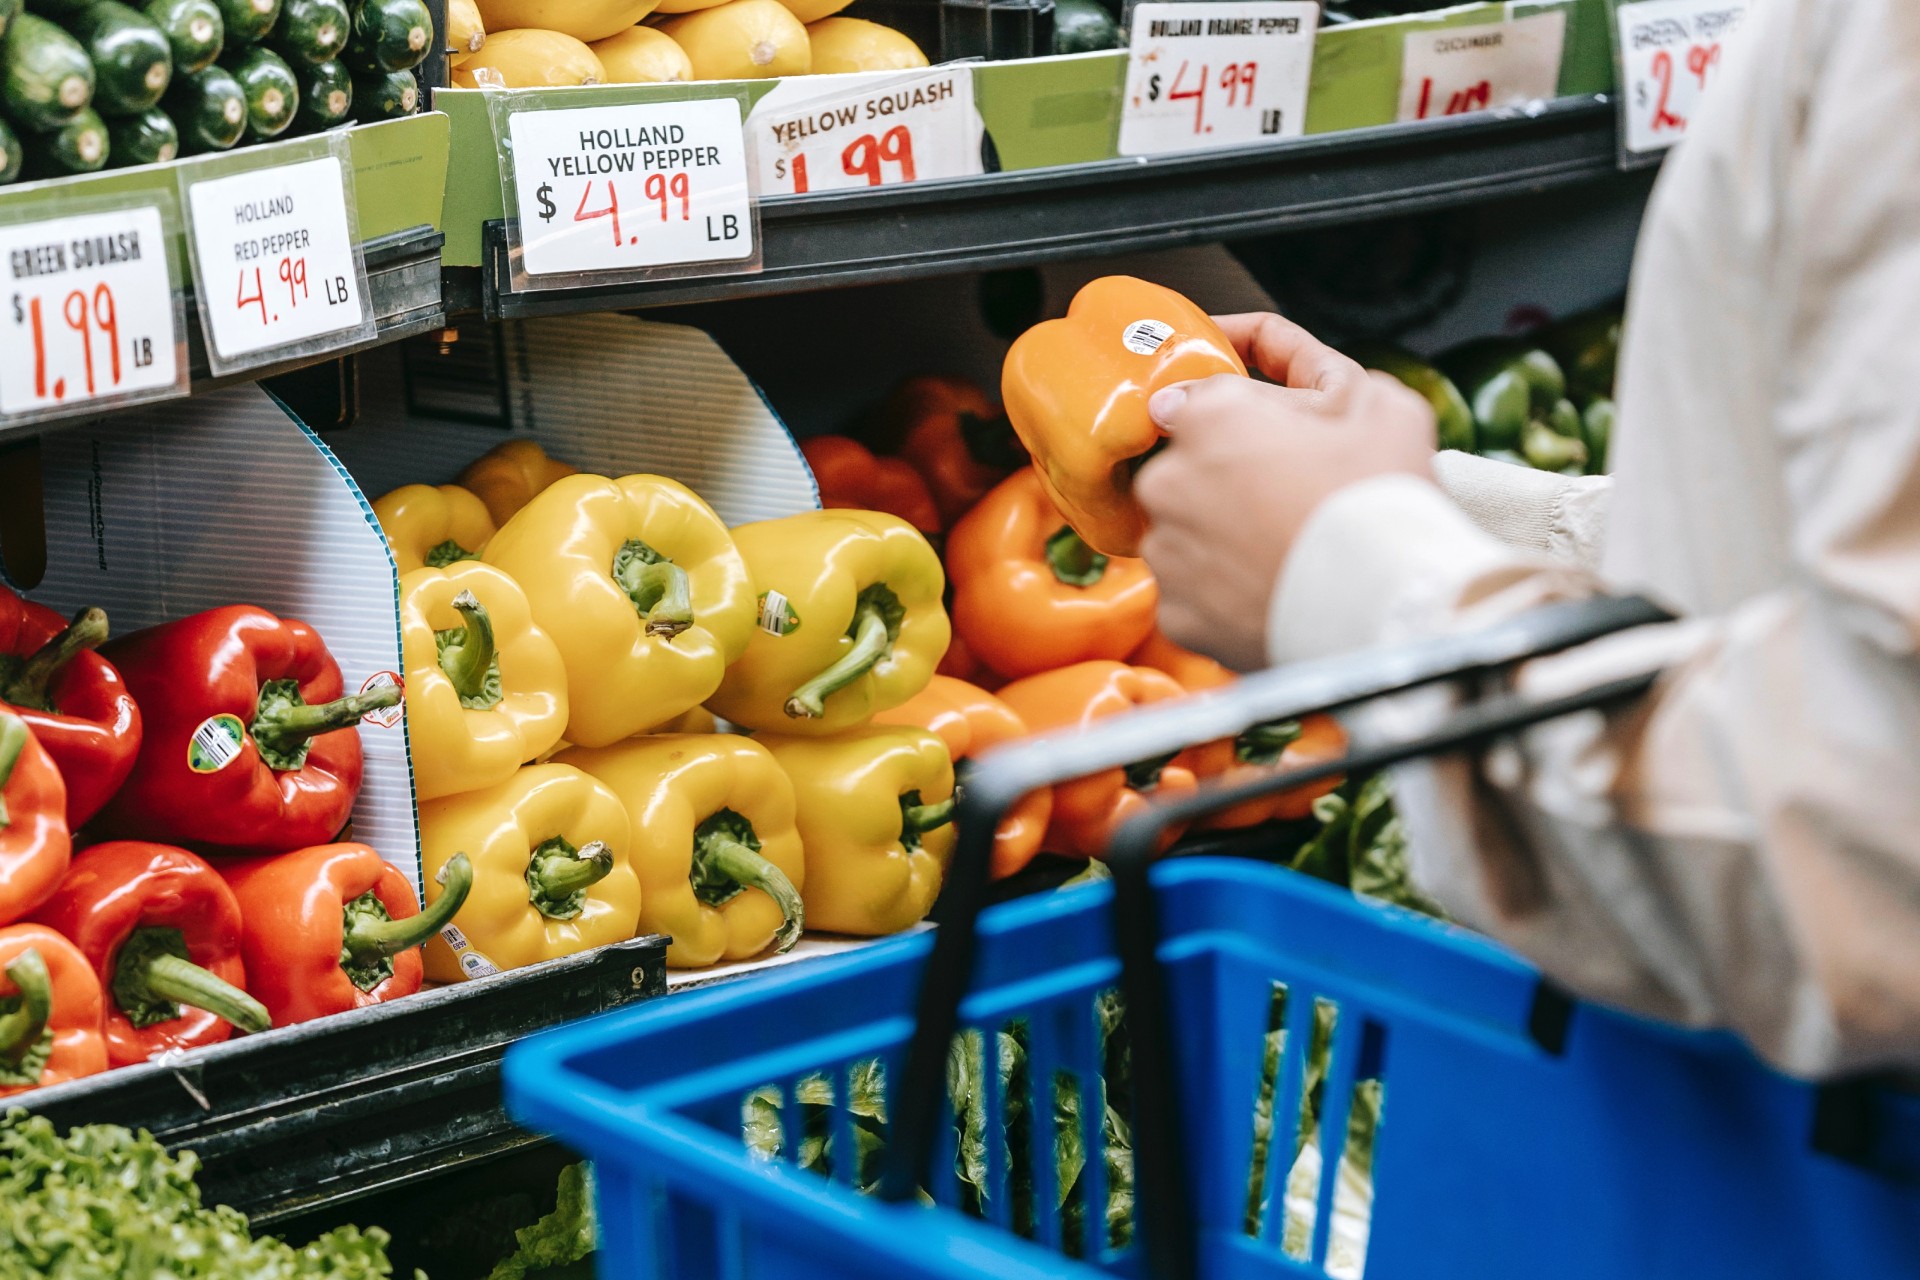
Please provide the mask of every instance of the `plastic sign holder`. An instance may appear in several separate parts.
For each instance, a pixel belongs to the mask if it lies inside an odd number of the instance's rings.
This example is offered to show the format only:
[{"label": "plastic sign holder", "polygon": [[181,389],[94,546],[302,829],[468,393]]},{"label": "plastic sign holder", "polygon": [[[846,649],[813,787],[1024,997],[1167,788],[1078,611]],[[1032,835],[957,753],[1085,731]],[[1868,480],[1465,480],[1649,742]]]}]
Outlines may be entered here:
[{"label": "plastic sign holder", "polygon": [[750,183],[743,126],[748,106],[746,90],[699,86],[685,96],[608,102],[604,90],[590,96],[595,105],[582,106],[578,90],[488,90],[487,97],[498,149],[512,290],[516,292],[613,284],[683,275],[717,275],[757,271],[762,263],[759,221]]},{"label": "plastic sign holder", "polygon": [[187,395],[189,379],[181,288],[168,251],[178,227],[177,207],[170,191],[75,200],[58,216],[0,221],[0,262],[5,264],[7,289],[0,302],[0,423],[8,426],[73,414],[80,408],[110,408]]},{"label": "plastic sign holder", "polygon": [[969,64],[951,64],[912,72],[838,76],[831,79],[848,82],[828,91],[759,104],[746,123],[749,157],[757,194],[763,197],[835,190],[857,190],[919,181],[968,177],[984,172],[981,142],[984,130],[975,106],[973,72]]},{"label": "plastic sign holder", "polygon": [[1302,135],[1318,24],[1318,5],[1307,0],[1189,0],[1185,2],[1135,4],[1131,10],[1131,35],[1117,146],[1120,156],[1139,156],[1246,145]]},{"label": "plastic sign holder", "polygon": [[1414,31],[1405,36],[1397,120],[1404,122],[1514,107],[1550,100],[1557,95],[1568,20],[1567,10],[1557,9],[1490,23]]}]

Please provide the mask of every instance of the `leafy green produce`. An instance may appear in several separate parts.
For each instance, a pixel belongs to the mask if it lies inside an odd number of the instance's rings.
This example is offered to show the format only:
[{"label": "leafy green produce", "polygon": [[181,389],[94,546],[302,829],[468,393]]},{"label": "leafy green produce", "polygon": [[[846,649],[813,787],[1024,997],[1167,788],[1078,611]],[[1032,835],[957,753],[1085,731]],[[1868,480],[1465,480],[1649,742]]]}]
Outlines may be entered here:
[{"label": "leafy green produce", "polygon": [[378,1229],[337,1228],[298,1248],[272,1237],[252,1237],[246,1216],[227,1206],[203,1207],[194,1175],[198,1163],[189,1151],[171,1156],[151,1135],[110,1125],[77,1126],[62,1138],[48,1119],[16,1110],[0,1122],[0,1235],[9,1243],[0,1252],[0,1280],[54,1277],[60,1280],[380,1280],[393,1274],[386,1253],[387,1235]]},{"label": "leafy green produce", "polygon": [[535,1273],[577,1262],[591,1255],[596,1245],[591,1166],[586,1162],[578,1162],[564,1168],[559,1175],[558,1200],[555,1210],[530,1226],[515,1231],[517,1250],[492,1268],[486,1280],[524,1280]]},{"label": "leafy green produce", "polygon": [[1353,781],[1314,802],[1314,817],[1323,825],[1300,848],[1289,864],[1295,870],[1351,888],[1355,892],[1442,919],[1444,911],[1413,884],[1407,860],[1408,840],[1404,825],[1394,810],[1387,774],[1377,774],[1363,780]]}]

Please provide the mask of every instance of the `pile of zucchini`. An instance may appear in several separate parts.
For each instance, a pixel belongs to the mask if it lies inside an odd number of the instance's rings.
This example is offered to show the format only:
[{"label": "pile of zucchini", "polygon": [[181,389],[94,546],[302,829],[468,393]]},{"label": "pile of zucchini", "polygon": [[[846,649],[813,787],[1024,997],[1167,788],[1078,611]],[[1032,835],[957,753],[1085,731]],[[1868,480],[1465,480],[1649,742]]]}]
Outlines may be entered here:
[{"label": "pile of zucchini", "polygon": [[424,0],[144,0],[144,9],[116,0],[24,0],[0,0],[0,183],[169,161],[177,154],[216,151],[287,135],[314,133],[354,121],[382,120],[415,113],[421,97],[413,72],[432,46],[433,22]]}]

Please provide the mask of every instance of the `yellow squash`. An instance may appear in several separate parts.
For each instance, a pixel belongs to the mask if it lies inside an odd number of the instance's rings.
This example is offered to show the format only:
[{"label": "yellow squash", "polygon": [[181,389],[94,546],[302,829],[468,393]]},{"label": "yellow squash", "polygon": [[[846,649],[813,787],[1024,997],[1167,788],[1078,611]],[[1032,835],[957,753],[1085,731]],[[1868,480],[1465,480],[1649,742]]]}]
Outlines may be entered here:
[{"label": "yellow squash", "polygon": [[[929,66],[928,59],[916,44],[904,34],[880,24],[853,17],[825,17],[807,26],[812,57],[811,71],[815,74],[824,74],[902,70]],[[796,0],[796,10],[806,6],[803,0]]]},{"label": "yellow squash", "polygon": [[450,64],[457,68],[483,47],[486,37],[485,27],[476,0],[448,0],[446,46]]},{"label": "yellow squash", "polygon": [[698,80],[737,80],[806,75],[812,66],[806,27],[778,0],[729,0],[725,4],[666,21],[660,27],[686,51]]},{"label": "yellow squash", "polygon": [[853,0],[781,0],[802,24],[812,24],[846,8]]},{"label": "yellow squash", "polygon": [[424,566],[441,567],[459,561],[477,559],[494,532],[494,523],[481,499],[458,485],[409,484],[389,492],[375,501],[372,507],[392,550],[398,574],[404,576]]},{"label": "yellow squash", "polygon": [[595,43],[591,47],[604,68],[607,83],[665,83],[691,81],[694,77],[693,67],[685,51],[665,32],[646,26],[637,26]]},{"label": "yellow squash", "polygon": [[656,0],[476,0],[487,32],[503,32],[508,29],[539,29],[563,33],[583,42],[603,39],[637,23],[654,9]]},{"label": "yellow squash", "polygon": [[568,86],[603,83],[606,74],[591,49],[579,39],[561,32],[542,29],[500,29],[491,27],[484,47],[468,59],[458,70],[480,87],[528,88]]}]

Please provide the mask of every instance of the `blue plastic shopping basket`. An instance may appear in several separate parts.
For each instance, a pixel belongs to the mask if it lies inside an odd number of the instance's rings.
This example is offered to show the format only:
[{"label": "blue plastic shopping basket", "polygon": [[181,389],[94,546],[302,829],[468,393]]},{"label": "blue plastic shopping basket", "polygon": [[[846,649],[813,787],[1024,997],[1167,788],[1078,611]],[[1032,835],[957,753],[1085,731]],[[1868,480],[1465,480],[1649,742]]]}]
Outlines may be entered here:
[{"label": "blue plastic shopping basket", "polygon": [[[1809,1086],[1771,1073],[1728,1037],[1681,1032],[1564,999],[1532,969],[1478,936],[1272,867],[1228,858],[1181,858],[1146,871],[1160,828],[1204,805],[1238,802],[1249,788],[1183,804],[1127,831],[1115,849],[1115,881],[979,912],[992,818],[1028,787],[1232,734],[1253,724],[1445,679],[1496,687],[1515,661],[1650,618],[1634,601],[1539,613],[1482,635],[1250,678],[1223,697],[1108,722],[1101,734],[1013,748],[986,761],[970,782],[954,873],[957,913],[934,934],[605,1016],[517,1045],[505,1062],[509,1108],[596,1161],[602,1280],[767,1280],[774,1277],[892,1280],[1128,1276],[1449,1278],[1657,1280],[1920,1276],[1920,1098],[1879,1081]],[[1350,757],[1352,769],[1485,741],[1539,719],[1634,696],[1651,675],[1547,705],[1499,693],[1424,740]],[[1106,1159],[1107,1104],[1129,1111],[1136,1138],[1131,1169]],[[1114,991],[1124,988],[1128,1070],[1115,1072]],[[1348,1120],[1356,1098],[1379,1102],[1370,1143]],[[1011,1042],[1024,1054],[1017,1070],[993,1069]],[[1131,1183],[1137,1212],[1109,1193]]]}]

